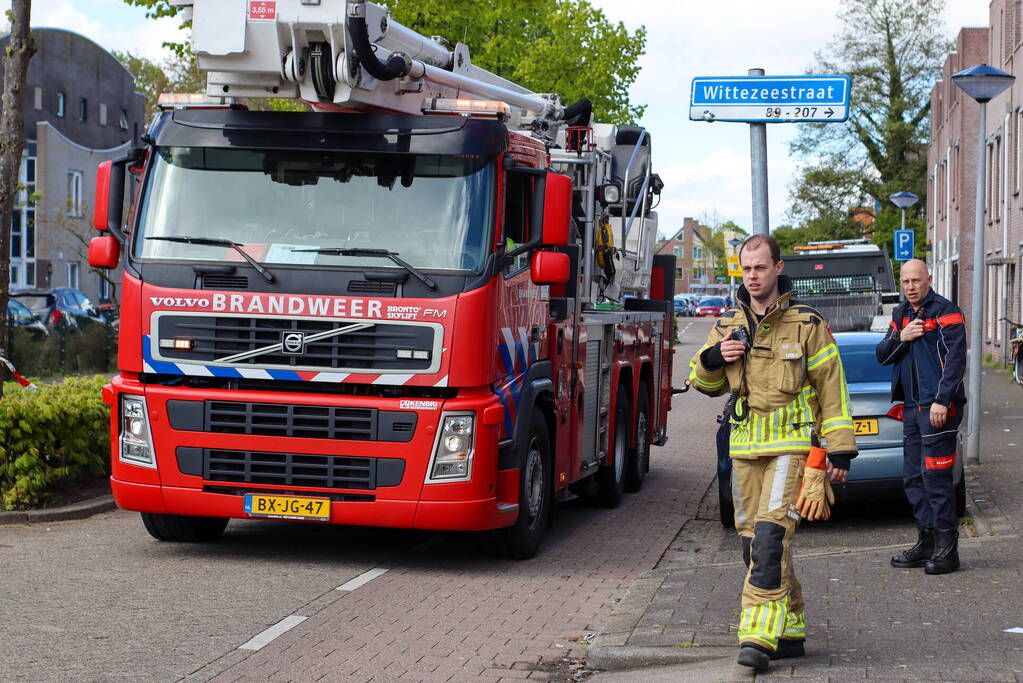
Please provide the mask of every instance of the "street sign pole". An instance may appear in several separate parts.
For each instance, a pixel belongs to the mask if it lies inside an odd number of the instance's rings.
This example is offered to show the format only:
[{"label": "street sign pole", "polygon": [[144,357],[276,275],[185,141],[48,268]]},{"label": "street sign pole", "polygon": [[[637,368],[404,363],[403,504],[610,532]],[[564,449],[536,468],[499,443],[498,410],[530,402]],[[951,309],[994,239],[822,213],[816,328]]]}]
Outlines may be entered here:
[{"label": "street sign pole", "polygon": [[[766,235],[770,233],[767,164],[767,138],[766,123],[750,122],[751,165],[753,233]],[[765,71],[761,68],[753,68],[748,71],[748,76],[765,76]]]}]

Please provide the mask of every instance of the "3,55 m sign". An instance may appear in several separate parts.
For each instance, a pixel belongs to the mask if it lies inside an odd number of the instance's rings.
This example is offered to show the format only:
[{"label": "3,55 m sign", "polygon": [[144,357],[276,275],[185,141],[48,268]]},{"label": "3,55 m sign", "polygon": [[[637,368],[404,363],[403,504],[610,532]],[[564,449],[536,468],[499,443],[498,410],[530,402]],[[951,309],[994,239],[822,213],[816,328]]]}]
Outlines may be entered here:
[{"label": "3,55 m sign", "polygon": [[692,82],[690,120],[709,121],[758,122],[842,122],[848,119],[851,78],[844,75],[818,76],[751,76],[740,77],[695,77]]}]

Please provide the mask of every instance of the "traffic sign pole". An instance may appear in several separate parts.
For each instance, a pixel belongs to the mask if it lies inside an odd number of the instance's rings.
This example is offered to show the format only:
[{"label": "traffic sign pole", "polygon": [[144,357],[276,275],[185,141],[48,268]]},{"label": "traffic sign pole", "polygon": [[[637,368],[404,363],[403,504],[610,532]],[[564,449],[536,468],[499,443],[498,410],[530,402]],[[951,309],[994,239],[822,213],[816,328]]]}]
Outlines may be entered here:
[{"label": "traffic sign pole", "polygon": [[[766,235],[770,233],[769,222],[769,209],[767,163],[767,144],[766,123],[750,122],[751,165],[753,233]],[[748,70],[748,76],[765,76],[765,70],[757,67]]]}]

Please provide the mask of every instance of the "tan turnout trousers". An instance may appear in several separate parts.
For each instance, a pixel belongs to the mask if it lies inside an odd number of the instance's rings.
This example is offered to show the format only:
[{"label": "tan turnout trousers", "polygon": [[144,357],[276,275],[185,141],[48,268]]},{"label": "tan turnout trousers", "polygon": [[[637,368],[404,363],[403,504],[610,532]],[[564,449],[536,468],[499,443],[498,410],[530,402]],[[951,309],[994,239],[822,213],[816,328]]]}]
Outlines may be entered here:
[{"label": "tan turnout trousers", "polygon": [[732,494],[735,511],[736,529],[742,541],[743,557],[748,569],[743,586],[741,601],[742,611],[738,632],[740,643],[752,643],[776,651],[779,639],[806,639],[803,595],[793,570],[791,556],[791,540],[800,518],[794,506],[802,485],[805,455],[779,455],[754,458],[733,458]]}]

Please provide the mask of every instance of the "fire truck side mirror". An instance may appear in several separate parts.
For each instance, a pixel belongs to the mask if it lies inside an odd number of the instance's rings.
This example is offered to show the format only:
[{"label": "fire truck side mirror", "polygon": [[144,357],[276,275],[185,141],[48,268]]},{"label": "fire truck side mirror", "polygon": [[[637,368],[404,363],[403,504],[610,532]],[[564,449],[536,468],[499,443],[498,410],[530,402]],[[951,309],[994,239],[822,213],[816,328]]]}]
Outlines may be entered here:
[{"label": "fire truck side mirror", "polygon": [[117,239],[123,241],[124,235],[121,229],[122,213],[124,198],[125,174],[127,164],[137,161],[138,153],[113,160],[104,161],[98,166],[94,210],[94,217],[93,224],[96,229],[102,231],[107,231]]},{"label": "fire truck side mirror", "polygon": [[544,206],[542,236],[542,243],[546,246],[564,246],[568,244],[573,192],[571,177],[556,173],[548,173],[545,180],[544,195]]},{"label": "fire truck side mirror", "polygon": [[532,256],[530,267],[531,280],[536,285],[556,285],[565,284],[569,278],[570,260],[568,254],[546,251],[536,251]]},{"label": "fire truck side mirror", "polygon": [[112,269],[117,267],[119,261],[121,246],[120,242],[112,235],[103,235],[105,236],[95,237],[90,241],[88,251],[88,264],[93,267]]}]

